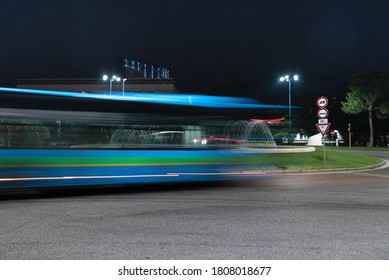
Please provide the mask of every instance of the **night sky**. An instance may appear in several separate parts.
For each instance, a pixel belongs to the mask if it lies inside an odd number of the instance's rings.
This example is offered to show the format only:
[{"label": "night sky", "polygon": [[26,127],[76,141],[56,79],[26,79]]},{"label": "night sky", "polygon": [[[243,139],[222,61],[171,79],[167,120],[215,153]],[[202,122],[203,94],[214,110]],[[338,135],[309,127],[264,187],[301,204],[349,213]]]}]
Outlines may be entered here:
[{"label": "night sky", "polygon": [[123,58],[135,59],[150,64],[168,67],[183,93],[205,93],[208,86],[229,78],[235,78],[246,84],[259,99],[264,95],[287,94],[287,84],[281,85],[278,81],[279,76],[288,73],[300,75],[301,79],[294,87],[294,94],[311,94],[316,96],[330,92],[342,83],[347,83],[352,75],[360,72],[374,70],[389,71],[389,0],[351,1],[333,0],[320,1],[310,0],[289,1],[273,0],[269,1],[249,0],[234,1],[188,0],[159,1],[101,0],[66,0],[62,1],[44,0],[2,0],[0,21],[1,35],[1,57],[0,85],[14,87],[17,78],[87,78],[100,77],[105,73],[123,73]]}]

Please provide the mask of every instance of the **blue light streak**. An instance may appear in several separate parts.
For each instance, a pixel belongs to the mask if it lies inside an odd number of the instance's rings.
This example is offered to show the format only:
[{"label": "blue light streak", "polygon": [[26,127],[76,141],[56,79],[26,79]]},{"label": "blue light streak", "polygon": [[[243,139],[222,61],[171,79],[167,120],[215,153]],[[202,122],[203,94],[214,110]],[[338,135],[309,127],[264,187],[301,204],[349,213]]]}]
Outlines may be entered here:
[{"label": "blue light streak", "polygon": [[[55,96],[75,98],[86,99],[91,99],[110,100],[126,102],[134,102],[149,103],[173,105],[199,107],[215,108],[258,109],[286,109],[290,107],[286,106],[280,105],[263,104],[259,103],[254,99],[249,98],[233,97],[216,96],[196,94],[178,94],[152,93],[124,92],[114,92],[110,95],[106,94],[84,93],[74,92],[32,89],[16,88],[10,88],[0,87],[0,91],[32,95],[38,95]],[[292,108],[300,108],[294,106]]]}]

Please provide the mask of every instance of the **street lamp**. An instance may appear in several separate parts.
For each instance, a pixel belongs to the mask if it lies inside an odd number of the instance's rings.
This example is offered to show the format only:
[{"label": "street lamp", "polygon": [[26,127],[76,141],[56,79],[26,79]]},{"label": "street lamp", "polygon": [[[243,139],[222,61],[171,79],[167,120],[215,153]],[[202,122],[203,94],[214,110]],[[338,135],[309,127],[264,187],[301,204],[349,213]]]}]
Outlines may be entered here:
[{"label": "street lamp", "polygon": [[289,75],[284,75],[286,76],[280,77],[280,81],[283,82],[285,81],[288,82],[289,86],[289,133],[291,133],[292,118],[291,115],[291,84],[292,80],[297,81],[298,81],[299,78],[298,75],[294,75],[291,79]]},{"label": "street lamp", "polygon": [[112,76],[110,80],[109,78],[108,75],[104,75],[103,78],[104,81],[107,81],[109,79],[110,89],[110,96],[112,93],[112,82],[115,81],[119,82],[121,81],[120,77],[119,77],[115,75]]},{"label": "street lamp", "polygon": [[125,82],[127,79],[128,78],[123,78],[122,81],[122,89],[123,95],[124,97],[125,87]]}]

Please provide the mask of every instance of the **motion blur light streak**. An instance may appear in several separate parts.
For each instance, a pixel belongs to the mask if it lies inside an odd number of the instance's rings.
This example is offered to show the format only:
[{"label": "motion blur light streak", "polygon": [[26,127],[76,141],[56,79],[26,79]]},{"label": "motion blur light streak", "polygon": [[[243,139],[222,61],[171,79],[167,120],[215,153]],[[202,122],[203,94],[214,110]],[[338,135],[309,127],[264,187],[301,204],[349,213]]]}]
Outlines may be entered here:
[{"label": "motion blur light streak", "polygon": [[159,177],[176,177],[180,175],[178,174],[154,174],[149,175],[131,175],[111,176],[74,176],[54,177],[33,177],[13,178],[0,178],[0,181],[20,181],[39,180],[59,180],[86,179],[98,179],[129,178],[138,178]]},{"label": "motion blur light streak", "polygon": [[[248,121],[230,120],[236,116],[249,114],[248,108],[272,108],[280,106],[257,104],[253,99],[239,98],[170,94],[131,94],[124,96],[18,89],[0,88],[0,97],[2,101],[0,115],[0,188],[5,189],[9,188],[102,185],[223,180],[235,177],[243,178],[249,174],[246,170],[254,170],[264,165],[260,160],[261,149],[274,148],[275,144],[267,124],[261,121]],[[111,111],[106,111],[107,104]],[[226,110],[215,110],[222,107]],[[111,107],[113,99],[116,103]]]},{"label": "motion blur light streak", "polygon": [[123,96],[123,92],[114,92],[110,95],[100,94],[55,91],[47,90],[8,88],[0,87],[0,91],[9,92],[20,93],[32,95],[46,95],[53,96],[70,97],[84,99],[99,99],[114,100],[126,102],[138,102],[149,103],[166,104],[184,106],[191,106],[196,107],[196,106],[212,108],[233,108],[270,109],[276,108],[281,109],[289,108],[287,106],[262,104],[258,103],[255,99],[226,97],[218,96],[186,94],[165,94],[125,92]]}]

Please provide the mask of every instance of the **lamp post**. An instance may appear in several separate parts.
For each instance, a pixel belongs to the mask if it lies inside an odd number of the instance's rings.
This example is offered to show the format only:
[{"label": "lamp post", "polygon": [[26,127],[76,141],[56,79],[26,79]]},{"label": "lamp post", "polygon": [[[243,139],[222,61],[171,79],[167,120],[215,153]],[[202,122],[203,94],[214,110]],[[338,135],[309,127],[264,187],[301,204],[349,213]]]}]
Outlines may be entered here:
[{"label": "lamp post", "polygon": [[280,77],[280,81],[283,82],[285,81],[288,82],[289,86],[289,133],[291,133],[292,122],[291,109],[291,84],[292,80],[297,81],[298,81],[299,78],[298,75],[294,75],[292,79],[289,75],[284,75],[286,76]]},{"label": "lamp post", "polygon": [[122,81],[122,90],[123,94],[122,94],[124,97],[125,87],[125,82],[127,79],[128,78],[123,78]]},{"label": "lamp post", "polygon": [[351,137],[352,137],[351,132],[351,123],[349,123],[348,126],[348,131],[349,145],[349,149],[351,149],[351,142],[352,144]]},{"label": "lamp post", "polygon": [[108,75],[104,75],[103,78],[104,81],[107,81],[109,79],[109,83],[110,87],[109,86],[110,92],[110,96],[112,93],[112,82],[115,81],[119,82],[121,81],[120,77],[119,77],[115,75],[112,76],[110,80],[109,78]]}]

